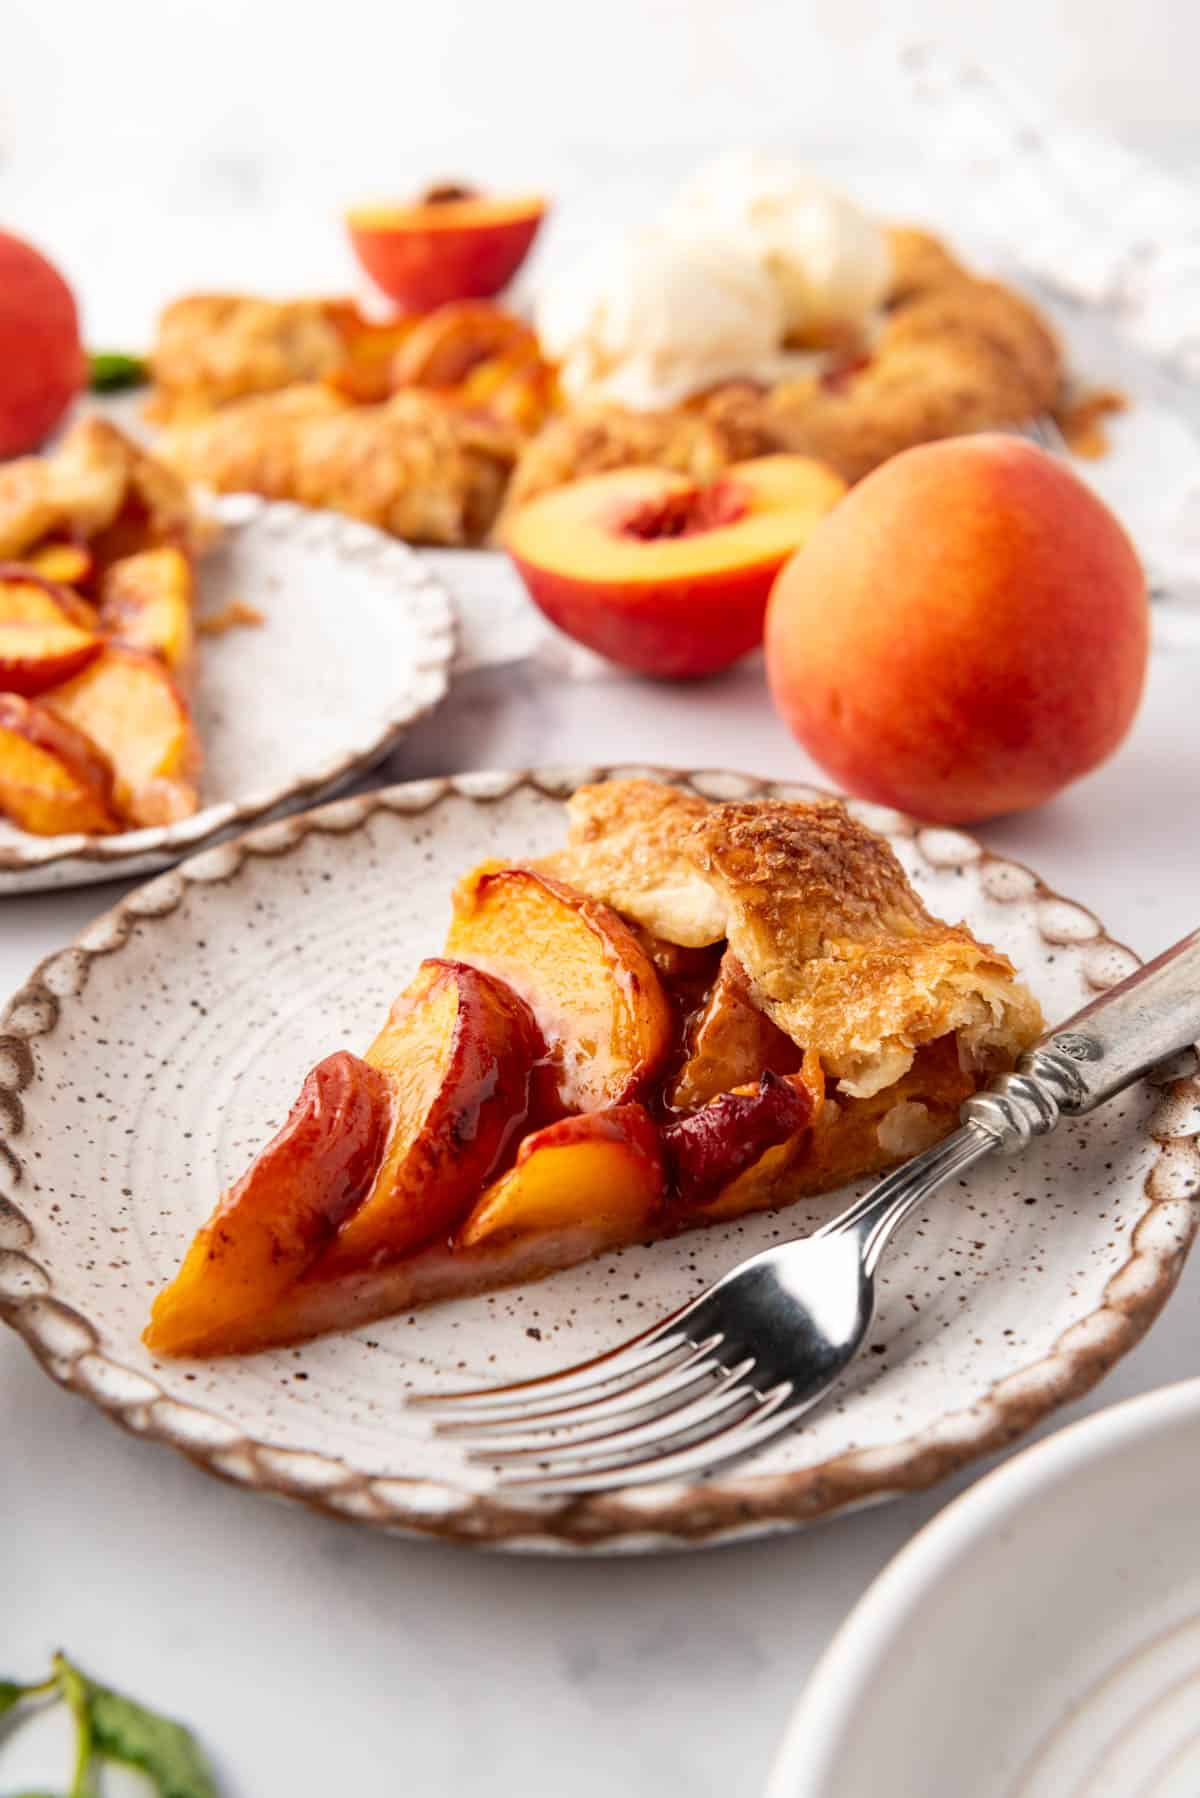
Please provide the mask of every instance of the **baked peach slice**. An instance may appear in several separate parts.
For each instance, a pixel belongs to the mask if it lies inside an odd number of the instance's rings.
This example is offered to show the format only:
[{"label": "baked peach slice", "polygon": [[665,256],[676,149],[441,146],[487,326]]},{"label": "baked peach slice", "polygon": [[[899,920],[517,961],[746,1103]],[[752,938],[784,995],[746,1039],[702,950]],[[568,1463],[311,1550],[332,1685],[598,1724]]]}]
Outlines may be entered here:
[{"label": "baked peach slice", "polygon": [[413,205],[355,208],[346,215],[350,239],[359,262],[378,287],[407,311],[426,312],[454,299],[488,299],[505,287],[525,259],[545,215],[546,203],[541,197],[498,198],[455,185],[431,188]]},{"label": "baked peach slice", "polygon": [[478,366],[502,357],[536,363],[541,357],[537,338],[531,327],[510,313],[485,301],[467,300],[447,303],[414,323],[391,361],[392,387],[417,386],[457,389]]},{"label": "baked peach slice", "polygon": [[186,702],[169,672],[156,655],[112,643],[83,672],[44,695],[44,704],[90,738],[110,760],[116,777],[116,804],[123,819],[133,827],[162,825],[193,814],[199,804],[195,783],[200,761],[199,745]]},{"label": "baked peach slice", "polygon": [[319,1259],[347,1215],[360,1203],[373,1182],[387,1141],[391,1104],[390,1086],[384,1074],[350,1052],[335,1052],[309,1072],[285,1125],[222,1199],[210,1220],[198,1231],[175,1278],[156,1298],[143,1340],[153,1352],[171,1355],[229,1352],[240,1347],[246,1322],[266,1311]]},{"label": "baked peach slice", "polygon": [[698,486],[677,472],[634,466],[582,479],[534,498],[510,515],[503,541],[535,603],[558,628],[613,661],[641,673],[665,677],[698,677],[723,669],[762,641],[767,600],[777,573],[847,490],[842,478],[822,464],[801,456],[771,455],[733,465],[711,484]]},{"label": "baked peach slice", "polygon": [[532,868],[485,862],[458,885],[445,953],[481,968],[505,982],[526,1001],[536,1019],[557,1076],[562,1109],[587,1112],[633,1099],[661,1069],[671,1050],[675,1033],[674,1014],[652,961],[622,919],[607,906]]},{"label": "baked peach slice", "polygon": [[93,570],[93,561],[89,551],[85,545],[68,541],[51,540],[28,553],[23,559],[24,565],[41,577],[62,586],[77,588],[88,582]]},{"label": "baked peach slice", "polygon": [[385,1152],[370,1190],[333,1243],[322,1272],[331,1274],[410,1254],[432,1238],[447,1239],[529,1121],[533,1073],[543,1049],[532,1015],[521,999],[485,972],[450,960],[424,961],[413,983],[396,1001],[387,1023],[364,1058],[386,1081],[391,1103],[391,1125]]},{"label": "baked peach slice", "polygon": [[104,640],[95,627],[95,614],[76,594],[21,565],[11,564],[0,567],[0,690],[27,695],[37,695],[73,676],[101,654]]},{"label": "baked peach slice", "polygon": [[113,799],[113,774],[110,764],[89,738],[42,705],[14,693],[0,693],[0,813],[28,832],[39,835],[109,834],[119,829]]},{"label": "baked peach slice", "polygon": [[756,1085],[725,1093],[663,1129],[662,1140],[676,1198],[684,1213],[700,1211],[708,1218],[739,1215],[775,1202],[776,1181],[808,1145],[814,1120],[824,1096],[819,1061],[802,1074],[787,1077],[765,1071]]},{"label": "baked peach slice", "polygon": [[187,684],[196,648],[193,617],[194,583],[191,562],[178,548],[166,546],[128,556],[110,565],[100,583],[100,619],[114,641],[159,656],[178,682]]},{"label": "baked peach slice", "polygon": [[758,1079],[763,1071],[788,1075],[800,1069],[803,1051],[755,1005],[745,971],[732,953],[726,949],[711,989],[689,1026],[687,1053],[670,1089],[669,1102],[677,1110],[690,1111]]},{"label": "baked peach slice", "polygon": [[561,1119],[524,1139],[514,1166],[483,1194],[456,1235],[456,1246],[467,1249],[483,1244],[497,1245],[523,1235],[583,1231],[589,1236],[589,1254],[609,1245],[637,1240],[640,1233],[648,1233],[666,1192],[666,1170],[658,1131],[646,1110],[636,1102]]}]

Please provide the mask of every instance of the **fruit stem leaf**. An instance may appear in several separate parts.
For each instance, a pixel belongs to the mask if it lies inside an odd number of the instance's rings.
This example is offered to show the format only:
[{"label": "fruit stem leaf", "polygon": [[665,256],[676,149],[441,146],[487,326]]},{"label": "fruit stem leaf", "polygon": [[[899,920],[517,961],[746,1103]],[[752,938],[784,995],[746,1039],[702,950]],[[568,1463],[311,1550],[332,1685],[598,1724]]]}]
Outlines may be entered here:
[{"label": "fruit stem leaf", "polygon": [[75,1728],[75,1755],[71,1783],[67,1798],[97,1798],[96,1787],[92,1776],[93,1742],[87,1679],[58,1651],[52,1660],[61,1693],[71,1713]]},{"label": "fruit stem leaf", "polygon": [[[194,1736],[185,1726],[93,1681],[59,1655],[56,1659],[65,1695],[71,1703],[67,1682],[68,1673],[78,1683],[87,1709],[88,1754],[136,1768],[147,1776],[159,1798],[219,1798],[214,1775]],[[69,1798],[92,1798],[92,1788],[87,1784],[72,1788]]]},{"label": "fruit stem leaf", "polygon": [[118,392],[145,385],[149,379],[149,369],[146,360],[134,354],[120,352],[93,352],[88,355],[90,391],[102,393]]},{"label": "fruit stem leaf", "polygon": [[42,1680],[34,1682],[23,1682],[0,1677],[0,1717],[28,1698],[52,1692],[58,1684],[58,1674],[53,1672]]}]

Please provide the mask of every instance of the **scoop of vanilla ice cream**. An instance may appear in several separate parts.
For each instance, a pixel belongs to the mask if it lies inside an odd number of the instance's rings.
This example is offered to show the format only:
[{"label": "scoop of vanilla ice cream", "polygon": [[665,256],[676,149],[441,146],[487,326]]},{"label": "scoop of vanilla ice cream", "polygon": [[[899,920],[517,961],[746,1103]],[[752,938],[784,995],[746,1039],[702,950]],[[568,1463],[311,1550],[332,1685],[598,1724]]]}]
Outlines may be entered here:
[{"label": "scoop of vanilla ice cream", "polygon": [[535,305],[535,325],[545,353],[559,364],[559,379],[569,400],[606,400],[639,411],[669,406],[721,382],[755,373],[775,359],[784,331],[783,303],[777,287],[753,253],[734,245],[647,229],[596,249],[545,285]]},{"label": "scoop of vanilla ice cream", "polygon": [[776,284],[785,309],[785,332],[794,341],[818,342],[837,326],[862,326],[884,301],[890,277],[890,257],[885,233],[879,224],[853,202],[786,162],[760,152],[736,151],[722,155],[700,170],[678,193],[667,220],[674,232],[723,240],[755,258]]}]

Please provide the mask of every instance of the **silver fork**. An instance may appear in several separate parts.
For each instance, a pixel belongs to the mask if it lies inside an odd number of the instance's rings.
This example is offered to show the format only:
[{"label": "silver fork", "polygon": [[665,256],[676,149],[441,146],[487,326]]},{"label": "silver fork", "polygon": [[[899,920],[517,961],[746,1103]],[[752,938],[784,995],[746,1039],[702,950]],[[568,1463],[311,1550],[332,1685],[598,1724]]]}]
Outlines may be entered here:
[{"label": "silver fork", "polygon": [[663,1322],[589,1362],[537,1379],[467,1393],[414,1395],[406,1402],[433,1417],[437,1433],[458,1438],[472,1463],[494,1467],[499,1486],[574,1493],[693,1477],[748,1456],[788,1429],[827,1393],[864,1342],[873,1313],[875,1272],[896,1228],[941,1185],[996,1150],[1014,1153],[1054,1127],[1061,1115],[1088,1112],[1200,1037],[1200,934],[1197,930],[1047,1035],[1017,1066],[963,1105],[959,1130],[881,1180],[874,1189],[805,1240],[780,1245],[750,1258]]}]

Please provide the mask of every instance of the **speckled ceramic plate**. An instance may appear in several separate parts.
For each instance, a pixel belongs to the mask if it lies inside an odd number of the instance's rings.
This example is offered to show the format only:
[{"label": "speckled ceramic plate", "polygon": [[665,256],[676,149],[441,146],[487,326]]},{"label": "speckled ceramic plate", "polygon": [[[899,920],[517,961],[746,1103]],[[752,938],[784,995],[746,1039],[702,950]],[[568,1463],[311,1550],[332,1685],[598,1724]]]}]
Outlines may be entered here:
[{"label": "speckled ceramic plate", "polygon": [[[409,1387],[531,1375],[599,1351],[677,1305],[744,1255],[831,1215],[836,1196],[597,1260],[539,1284],[419,1312],[297,1348],[214,1362],[156,1362],[139,1344],[149,1304],[218,1194],[285,1115],[308,1065],[340,1045],[361,1049],[420,957],[441,947],[454,879],[482,857],[542,853],[562,837],[561,799],[595,769],[479,776],[391,787],[272,824],[197,857],[133,894],[37,971],[0,1023],[0,1307],[55,1378],[90,1397],[129,1428],[171,1444],[226,1478],[382,1526],[516,1548],[633,1550],[710,1543],[798,1523],[933,1481],[1012,1438],[1091,1384],[1138,1339],[1171,1291],[1197,1220],[1190,1197],[1200,1188],[1200,1087],[1187,1080],[1136,1089],[1083,1125],[1066,1125],[1018,1163],[983,1167],[903,1232],[884,1263],[880,1306],[869,1347],[836,1397],[756,1462],[708,1483],[639,1489],[572,1502],[500,1500],[401,1404]],[[859,815],[888,836],[931,907],[1003,946],[1036,989],[1050,1017],[1061,1017],[1135,965],[1086,909],[1048,893],[1028,870],[984,853],[973,839],[863,806]],[[809,793],[719,772],[673,776],[712,796]]]},{"label": "speckled ceramic plate", "polygon": [[168,826],[104,837],[28,835],[0,818],[0,895],[150,873],[249,824],[325,797],[387,755],[407,726],[435,706],[446,692],[456,630],[449,593],[412,550],[368,526],[328,513],[236,494],[213,502],[213,511],[224,528],[221,544],[199,564],[197,614],[218,613],[230,600],[242,600],[263,614],[264,624],[201,639],[193,710],[205,757],[199,812]]}]

